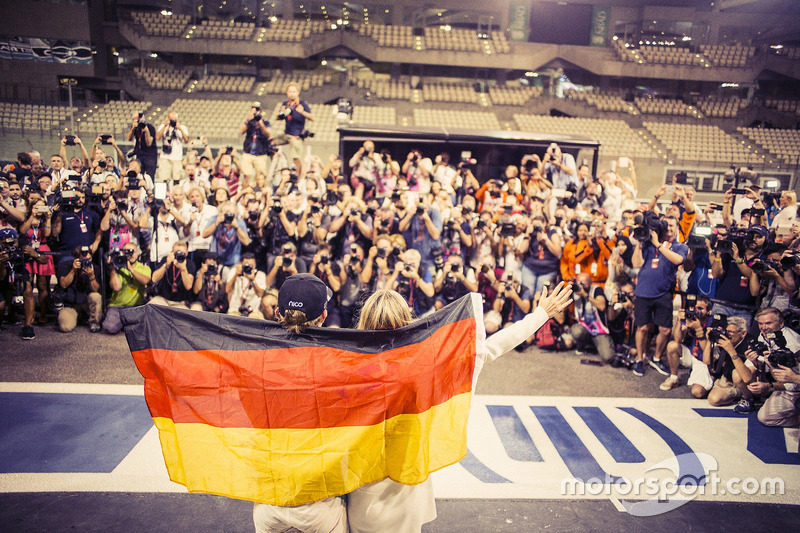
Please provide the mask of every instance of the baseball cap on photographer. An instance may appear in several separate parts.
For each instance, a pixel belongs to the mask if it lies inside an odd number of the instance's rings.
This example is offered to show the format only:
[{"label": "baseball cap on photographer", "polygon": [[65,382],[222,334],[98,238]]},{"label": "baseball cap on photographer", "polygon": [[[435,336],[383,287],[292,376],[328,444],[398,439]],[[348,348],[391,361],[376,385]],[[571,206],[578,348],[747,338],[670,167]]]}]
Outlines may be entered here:
[{"label": "baseball cap on photographer", "polygon": [[0,229],[0,240],[13,239],[19,238],[17,232],[13,228],[8,227]]},{"label": "baseball cap on photographer", "polygon": [[747,228],[747,233],[756,233],[764,237],[769,237],[769,230],[765,226],[761,225],[754,225]]},{"label": "baseball cap on photographer", "polygon": [[327,303],[332,296],[332,292],[317,276],[310,274],[295,274],[286,279],[279,290],[278,301],[278,310],[282,313],[288,310],[302,311],[306,316],[306,320],[311,321],[322,315]]}]

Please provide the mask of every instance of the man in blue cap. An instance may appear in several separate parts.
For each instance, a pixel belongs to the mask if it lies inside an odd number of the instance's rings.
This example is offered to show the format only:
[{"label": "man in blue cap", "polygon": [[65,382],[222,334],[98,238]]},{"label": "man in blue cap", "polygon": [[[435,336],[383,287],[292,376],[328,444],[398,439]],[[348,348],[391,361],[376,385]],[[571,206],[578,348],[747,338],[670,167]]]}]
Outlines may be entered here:
[{"label": "man in blue cap", "polygon": [[27,267],[31,260],[43,264],[48,260],[26,242],[20,246],[17,232],[12,228],[1,228],[0,233],[0,292],[2,296],[0,303],[0,322],[5,315],[6,309],[12,305],[14,301],[21,297],[23,304],[25,318],[21,333],[22,339],[31,340],[35,338],[33,326],[36,302],[34,298],[30,274]]}]

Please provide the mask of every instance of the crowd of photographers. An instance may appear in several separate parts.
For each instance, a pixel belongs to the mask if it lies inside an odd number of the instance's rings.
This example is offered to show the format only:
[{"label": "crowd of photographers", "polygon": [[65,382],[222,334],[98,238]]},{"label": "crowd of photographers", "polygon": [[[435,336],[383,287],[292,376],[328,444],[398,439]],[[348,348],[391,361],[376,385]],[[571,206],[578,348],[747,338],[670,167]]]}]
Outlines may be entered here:
[{"label": "crowd of photographers", "polygon": [[[518,347],[596,352],[599,361],[629,368],[639,377],[650,367],[665,375],[662,391],[677,386],[680,367],[688,369],[688,386],[695,397],[745,413],[762,406],[758,418],[771,425],[797,425],[799,325],[800,229],[794,192],[766,192],[737,173],[721,204],[698,208],[685,175],[677,174],[646,206],[636,202],[636,174],[631,159],[619,158],[613,170],[595,175],[556,145],[509,163],[496,177],[481,184],[472,173],[475,162],[467,152],[453,162],[449,154],[391,153],[367,141],[344,163],[341,156],[305,159],[303,143],[313,116],[294,85],[280,113],[286,132],[276,135],[256,103],[242,122],[243,150],[223,146],[214,156],[205,138],[192,138],[175,111],[158,127],[134,114],[128,139],[134,142],[133,154],[123,154],[112,135],[98,135],[89,150],[74,135],[63,138],[61,151],[45,162],[37,152],[19,154],[0,179],[0,274],[5,322],[21,322],[23,338],[34,339],[34,324],[54,319],[65,333],[85,322],[91,331],[120,332],[120,309],[147,303],[273,320],[281,283],[293,273],[312,273],[332,289],[325,327],[353,327],[362,301],[374,290],[387,287],[399,292],[417,316],[425,315],[472,291],[484,296],[484,327],[488,336],[518,320],[536,306],[539,296],[562,280],[572,283],[575,304]],[[81,153],[67,159],[72,145]]]}]

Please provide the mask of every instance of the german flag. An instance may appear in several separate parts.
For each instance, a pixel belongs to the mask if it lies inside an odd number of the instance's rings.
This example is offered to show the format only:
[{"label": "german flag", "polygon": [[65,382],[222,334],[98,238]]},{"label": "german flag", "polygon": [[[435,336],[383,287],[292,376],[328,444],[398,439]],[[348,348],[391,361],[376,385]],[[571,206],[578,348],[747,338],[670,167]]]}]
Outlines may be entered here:
[{"label": "german flag", "polygon": [[360,486],[387,478],[410,486],[425,481],[431,472],[457,462],[466,455],[466,424],[469,411],[476,354],[483,337],[480,295],[468,295],[430,316],[395,331],[371,331],[312,328],[300,335],[287,332],[274,322],[148,305],[123,311],[122,318],[130,351],[145,381],[145,399],[155,423],[170,479],[195,491],[284,506],[295,506],[347,493]]}]

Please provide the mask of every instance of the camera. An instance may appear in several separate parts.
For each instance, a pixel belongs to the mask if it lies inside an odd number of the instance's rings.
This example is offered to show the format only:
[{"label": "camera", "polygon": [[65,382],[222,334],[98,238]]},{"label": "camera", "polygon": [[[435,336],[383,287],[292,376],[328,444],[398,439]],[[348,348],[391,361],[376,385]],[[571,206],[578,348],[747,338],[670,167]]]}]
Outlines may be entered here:
[{"label": "camera", "polygon": [[80,258],[80,264],[82,269],[87,269],[91,267],[92,267],[92,260],[91,256],[85,256]]},{"label": "camera", "polygon": [[313,138],[315,135],[315,133],[308,130],[309,129],[305,129],[297,136],[302,140],[304,140],[308,138]]},{"label": "camera", "polygon": [[768,360],[770,364],[773,368],[777,368],[779,366],[783,366],[791,368],[797,365],[797,360],[794,354],[789,350],[785,348],[778,348],[780,349],[773,350],[769,353]]},{"label": "camera", "polygon": [[254,114],[252,121],[258,122],[261,121],[263,117],[262,116],[260,109]]},{"label": "camera", "polygon": [[780,272],[781,268],[781,263],[777,261],[768,259],[762,260],[756,260],[751,266],[752,270],[758,275],[763,274],[766,270],[771,269],[775,270]]},{"label": "camera", "polygon": [[[659,241],[663,240],[665,234],[667,229],[667,222],[659,217],[657,214],[651,211],[647,211],[642,214],[636,213],[635,218],[638,225],[633,228],[632,237],[639,242],[648,242],[651,238],[651,231],[655,232]],[[641,222],[638,221],[641,215]]]},{"label": "camera", "polygon": [[400,192],[396,191],[393,191],[390,198],[392,202],[398,202],[401,200],[401,196]]},{"label": "camera", "polygon": [[762,191],[762,200],[765,205],[769,205],[778,202],[781,196],[781,192]]},{"label": "camera", "polygon": [[273,214],[278,214],[282,212],[282,205],[279,199],[275,199],[272,204],[270,208],[271,212],[275,213]]},{"label": "camera", "polygon": [[323,256],[320,256],[320,264],[328,264],[329,260],[329,256],[325,255],[321,255]]},{"label": "camera", "polygon": [[412,272],[414,271],[414,264],[409,262],[404,262],[403,264],[404,270]]},{"label": "camera", "polygon": [[451,272],[454,273],[460,273],[462,270],[462,265],[460,264],[452,264],[451,268]]},{"label": "camera", "polygon": [[706,238],[711,238],[713,235],[713,230],[708,224],[700,224],[694,226],[690,235],[686,242],[687,246],[696,250],[705,248],[705,242]]},{"label": "camera", "polygon": [[187,257],[187,253],[182,251],[176,251],[174,254],[174,258],[176,262],[181,263],[185,261]]},{"label": "camera", "polygon": [[416,208],[416,214],[417,216],[421,216],[424,214],[425,210],[424,206],[420,205],[419,204]]},{"label": "camera", "polygon": [[253,265],[249,263],[243,263],[242,266],[242,273],[245,275],[249,275],[253,273]]},{"label": "camera", "polygon": [[235,214],[229,212],[224,214],[224,223],[228,224],[232,223],[235,217]]},{"label": "camera", "polygon": [[483,219],[479,219],[476,223],[476,229],[479,230],[483,230],[486,226],[487,224],[485,220]]},{"label": "camera", "polygon": [[65,145],[68,146],[75,146],[76,144],[76,136],[74,135],[65,135]]},{"label": "camera", "polygon": [[280,111],[277,116],[278,121],[279,120],[286,120],[287,116],[292,113],[291,112],[291,108],[287,108],[287,111]]},{"label": "camera", "polygon": [[291,266],[292,262],[292,258],[288,256],[284,255],[282,258],[283,267],[287,267]]},{"label": "camera", "polygon": [[100,137],[102,145],[103,144],[111,144],[111,140],[112,136],[111,134],[102,134]]},{"label": "camera", "polygon": [[384,248],[377,248],[377,257],[382,258],[386,258],[387,256],[387,250]]},{"label": "camera", "polygon": [[119,270],[119,269],[127,267],[128,262],[128,258],[126,254],[121,250],[112,250],[108,255],[110,262],[115,269]]},{"label": "camera", "polygon": [[481,266],[481,273],[485,274],[489,272],[490,268],[489,265],[484,264],[484,265]]},{"label": "camera", "polygon": [[711,321],[709,325],[709,330],[707,336],[709,341],[716,344],[722,336],[726,335],[727,319],[727,315],[716,313],[711,315]]},{"label": "camera", "polygon": [[223,153],[228,154],[232,154],[234,148],[233,147],[233,146],[228,145],[227,147],[226,145],[225,152]]},{"label": "camera", "polygon": [[800,262],[800,252],[795,252],[785,256],[780,259],[780,264],[783,268],[787,270],[796,267]]},{"label": "camera", "polygon": [[505,222],[501,225],[500,236],[503,237],[513,237],[516,229],[516,225],[512,222]]},{"label": "camera", "polygon": [[544,230],[543,226],[539,224],[534,224],[533,227],[533,233],[536,234],[543,232]]},{"label": "camera", "polygon": [[317,204],[312,204],[310,207],[310,212],[311,214],[315,214],[321,211],[321,209],[319,205]]},{"label": "camera", "polygon": [[215,263],[208,263],[206,267],[206,273],[205,275],[209,276],[213,276],[217,274],[218,270],[217,264]]}]

